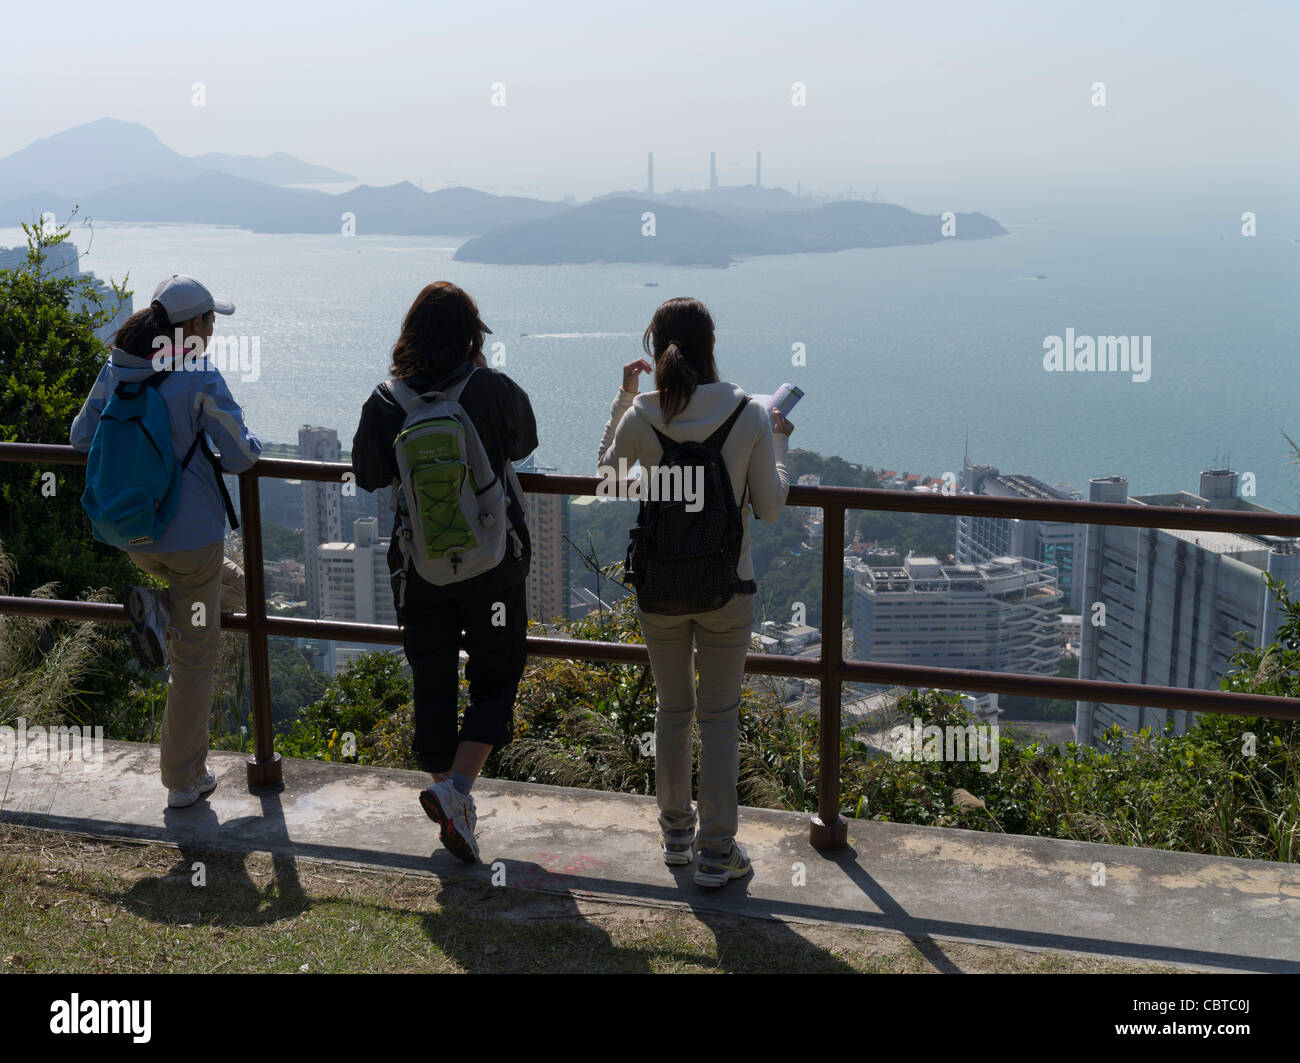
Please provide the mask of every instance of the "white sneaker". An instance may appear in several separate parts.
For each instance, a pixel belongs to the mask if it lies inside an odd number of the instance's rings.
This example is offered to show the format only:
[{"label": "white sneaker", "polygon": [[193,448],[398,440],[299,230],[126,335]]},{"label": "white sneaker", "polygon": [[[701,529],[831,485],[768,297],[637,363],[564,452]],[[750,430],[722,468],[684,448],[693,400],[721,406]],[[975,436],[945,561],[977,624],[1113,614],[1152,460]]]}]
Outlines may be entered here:
[{"label": "white sneaker", "polygon": [[135,586],[130,589],[125,605],[131,622],[130,639],[134,650],[141,662],[150,669],[164,668],[168,666],[167,633],[170,617],[170,602],[166,593],[150,588]]},{"label": "white sneaker", "polygon": [[187,807],[192,805],[205,795],[213,791],[217,785],[217,780],[213,772],[206,769],[204,774],[191,788],[182,790],[169,789],[168,807],[177,808]]},{"label": "white sneaker", "polygon": [[697,885],[715,888],[724,886],[733,879],[740,879],[751,873],[752,865],[746,850],[733,839],[730,853],[726,854],[710,849],[701,849],[698,868],[693,879]]},{"label": "white sneaker", "polygon": [[444,846],[455,855],[467,863],[479,863],[479,850],[474,834],[476,827],[476,807],[472,795],[462,797],[449,779],[433,784],[420,793],[420,802],[427,815],[441,826],[440,838]]}]

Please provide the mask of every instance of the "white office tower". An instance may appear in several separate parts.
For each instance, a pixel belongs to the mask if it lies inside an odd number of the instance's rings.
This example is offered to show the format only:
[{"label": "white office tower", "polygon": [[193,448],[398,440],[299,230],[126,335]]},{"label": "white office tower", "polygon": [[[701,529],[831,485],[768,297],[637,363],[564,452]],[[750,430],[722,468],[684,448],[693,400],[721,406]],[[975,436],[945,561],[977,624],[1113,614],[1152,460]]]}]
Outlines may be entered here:
[{"label": "white office tower", "polygon": [[[133,298],[129,294],[120,300],[110,285],[100,280],[92,273],[81,274],[78,250],[72,242],[65,240],[45,248],[44,272],[61,279],[85,277],[93,283],[94,291],[102,301],[96,307],[89,298],[78,293],[73,310],[77,312],[91,312],[99,309],[113,311],[113,318],[93,332],[103,342],[110,344],[115,333],[133,312]],[[12,270],[27,269],[27,247],[0,248],[0,269]]]},{"label": "white office tower", "polygon": [[[387,560],[390,539],[380,537],[376,517],[363,517],[353,522],[353,542],[334,541],[322,544],[316,549],[319,597],[321,604],[321,618],[372,624],[396,625],[397,621]],[[377,651],[380,646],[336,641],[334,655],[336,670],[344,670],[359,654]]]},{"label": "white office tower", "polygon": [[[340,484],[303,480],[301,486],[301,516],[307,572],[306,577],[309,617],[321,617],[320,579],[317,551],[322,544],[339,542],[342,538],[340,499]],[[302,460],[336,462],[341,461],[341,451],[336,429],[303,425],[299,430],[298,457]]]},{"label": "white office tower", "polygon": [[[1080,679],[1217,690],[1240,631],[1256,646],[1272,641],[1281,615],[1264,579],[1268,573],[1295,589],[1300,572],[1300,548],[1295,539],[1264,535],[1089,525],[1085,553]],[[1265,508],[1237,497],[1237,473],[1220,469],[1201,473],[1199,492],[1128,497],[1126,479],[1116,476],[1094,479],[1090,485],[1090,501],[1270,512]],[[1175,734],[1185,733],[1195,717],[1191,711],[1078,701],[1076,719],[1078,742],[1094,745],[1112,724],[1133,732],[1149,726],[1158,734],[1171,719]]]},{"label": "white office tower", "polygon": [[[566,495],[524,493],[522,500],[524,513],[532,544],[532,553],[527,584],[527,597],[529,618],[540,623],[568,618],[570,594],[570,548],[564,537],[568,534],[569,499]],[[538,468],[533,455],[516,464],[516,470],[522,473],[551,472],[556,470]],[[603,565],[613,559],[601,559]]]},{"label": "white office tower", "polygon": [[[961,515],[958,519],[954,557],[958,564],[977,564],[999,557],[1021,557],[1056,566],[1063,608],[1078,613],[1082,601],[1081,568],[1087,528],[1084,524],[1047,522],[1032,520]],[[1075,493],[1068,493],[1060,487],[1052,487],[1032,477],[1000,474],[996,467],[989,465],[973,465],[963,462],[962,493],[1015,498],[1033,498],[1051,501],[1073,501]]]},{"label": "white office tower", "polygon": [[876,662],[999,671],[1054,676],[1058,675],[1060,594],[1055,567],[1023,558],[1002,557],[974,565],[942,565],[933,557],[908,557],[902,566],[854,565],[853,618],[854,658]]}]

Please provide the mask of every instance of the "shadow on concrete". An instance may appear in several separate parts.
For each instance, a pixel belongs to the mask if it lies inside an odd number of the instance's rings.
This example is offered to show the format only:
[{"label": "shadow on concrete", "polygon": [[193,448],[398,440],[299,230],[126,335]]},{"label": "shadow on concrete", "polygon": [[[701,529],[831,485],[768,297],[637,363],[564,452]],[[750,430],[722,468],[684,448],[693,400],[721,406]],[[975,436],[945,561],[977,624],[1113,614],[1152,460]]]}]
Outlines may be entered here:
[{"label": "shadow on concrete", "polygon": [[[164,814],[164,836],[158,840],[178,846],[179,854],[176,864],[162,875],[140,879],[124,892],[91,891],[103,900],[121,903],[136,915],[161,923],[248,927],[268,925],[303,914],[311,905],[301,883],[278,792],[260,796],[262,816],[243,817],[222,824],[206,799],[184,809],[167,808]],[[224,832],[237,836],[255,822],[260,835],[279,839],[279,844],[270,847],[273,879],[266,888],[254,883],[246,866],[248,849],[215,848],[205,840],[196,844],[195,837],[205,839]]]}]

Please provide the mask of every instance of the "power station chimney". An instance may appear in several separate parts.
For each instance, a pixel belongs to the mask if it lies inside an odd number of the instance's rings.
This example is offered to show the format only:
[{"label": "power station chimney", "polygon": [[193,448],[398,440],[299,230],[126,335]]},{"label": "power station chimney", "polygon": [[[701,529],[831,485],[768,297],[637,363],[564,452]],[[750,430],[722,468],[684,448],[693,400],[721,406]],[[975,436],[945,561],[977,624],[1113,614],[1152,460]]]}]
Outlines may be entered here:
[{"label": "power station chimney", "polygon": [[654,192],[654,159],[653,152],[649,152],[647,159],[647,195],[653,196]]},{"label": "power station chimney", "polygon": [[716,152],[710,152],[710,190],[716,190],[718,186],[716,166]]},{"label": "power station chimney", "polygon": [[755,177],[755,187],[761,187],[761,151],[756,152]]}]

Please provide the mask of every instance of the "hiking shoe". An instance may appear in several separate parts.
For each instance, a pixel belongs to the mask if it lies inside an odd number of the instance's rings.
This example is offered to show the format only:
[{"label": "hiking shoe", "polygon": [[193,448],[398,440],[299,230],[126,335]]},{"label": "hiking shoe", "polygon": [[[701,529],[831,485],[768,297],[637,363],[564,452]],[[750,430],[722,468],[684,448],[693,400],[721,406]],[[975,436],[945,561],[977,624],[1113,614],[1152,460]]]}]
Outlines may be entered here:
[{"label": "hiking shoe", "polygon": [[661,845],[665,864],[669,866],[684,866],[690,864],[694,857],[694,850],[695,830],[668,831],[661,833]]},{"label": "hiking shoe", "polygon": [[205,769],[204,773],[192,787],[182,790],[173,789],[169,790],[168,807],[177,808],[187,807],[194,804],[205,795],[213,791],[217,785],[217,779],[211,771]]},{"label": "hiking shoe", "polygon": [[420,803],[429,817],[440,825],[440,839],[445,848],[467,863],[478,863],[479,851],[474,835],[477,820],[475,803],[472,796],[463,796],[455,788],[449,779],[435,783],[420,793]]},{"label": "hiking shoe", "polygon": [[730,853],[721,853],[715,850],[701,849],[699,865],[695,873],[694,880],[697,885],[711,887],[721,887],[731,880],[745,877],[753,870],[748,855],[741,845],[733,840]]},{"label": "hiking shoe", "polygon": [[130,641],[137,656],[148,669],[159,669],[168,666],[167,639],[167,630],[170,620],[170,605],[166,594],[157,590],[136,585],[129,591],[126,601],[126,609],[131,622]]}]

